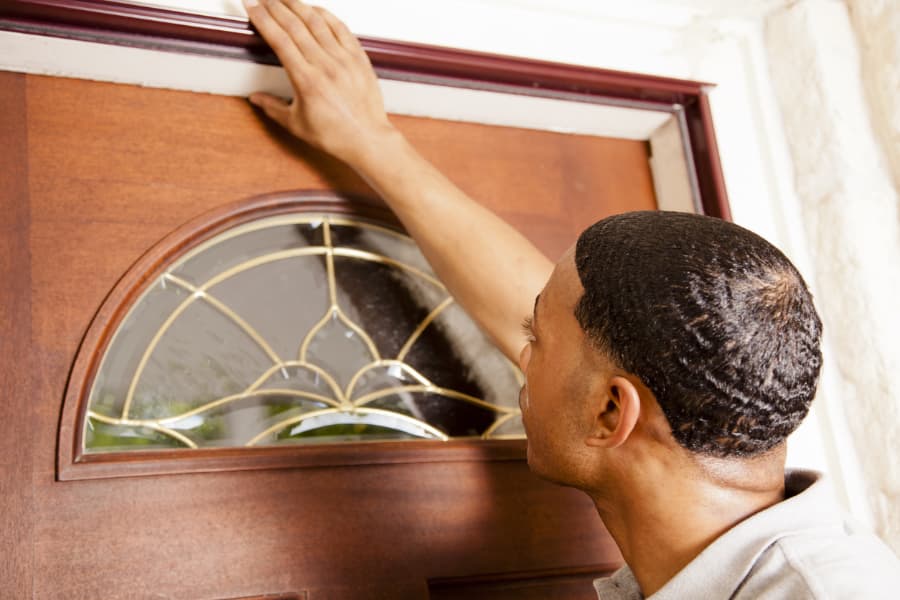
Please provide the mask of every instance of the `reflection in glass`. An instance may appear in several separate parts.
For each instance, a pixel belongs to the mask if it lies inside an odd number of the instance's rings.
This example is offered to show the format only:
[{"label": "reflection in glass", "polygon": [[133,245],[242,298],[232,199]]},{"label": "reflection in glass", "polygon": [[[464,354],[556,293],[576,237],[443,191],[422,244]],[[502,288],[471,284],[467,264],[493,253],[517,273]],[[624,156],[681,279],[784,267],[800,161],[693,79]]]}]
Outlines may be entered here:
[{"label": "reflection in glass", "polygon": [[301,351],[301,360],[321,367],[332,374],[342,388],[346,388],[355,374],[378,357],[366,336],[358,327],[351,327],[352,323],[335,309],[326,317],[315,330],[307,345]]},{"label": "reflection in glass", "polygon": [[300,214],[261,219],[221,233],[180,257],[134,304],[113,337],[92,386],[84,429],[85,451],[96,452],[142,449],[221,447],[379,440],[523,437],[516,399],[522,377],[450,298],[409,237],[371,222],[330,214]]}]

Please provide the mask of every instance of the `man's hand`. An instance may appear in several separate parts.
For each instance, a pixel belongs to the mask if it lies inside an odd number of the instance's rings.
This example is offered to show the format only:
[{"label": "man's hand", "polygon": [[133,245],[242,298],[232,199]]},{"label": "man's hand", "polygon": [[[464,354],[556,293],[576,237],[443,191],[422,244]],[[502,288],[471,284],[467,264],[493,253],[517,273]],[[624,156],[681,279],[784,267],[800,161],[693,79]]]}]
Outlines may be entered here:
[{"label": "man's hand", "polygon": [[368,58],[358,41],[341,21],[325,9],[308,5],[296,0],[244,0],[248,15],[259,32],[270,45],[285,68],[294,90],[294,98],[291,104],[265,93],[256,93],[250,96],[250,101],[261,108],[269,117],[303,140],[354,166],[363,160],[366,152],[376,151],[382,138],[396,134],[386,115],[378,82]]},{"label": "man's hand", "polygon": [[375,74],[361,46],[343,24],[325,10],[306,5],[297,0],[262,0],[262,4],[250,4],[251,0],[244,0],[251,20],[282,61],[296,93],[290,105],[268,94],[255,94],[250,97],[268,116],[307,142],[345,161],[370,183],[394,211],[452,295],[511,359],[516,360],[525,341],[520,326],[523,318],[531,314],[535,297],[547,280],[554,266],[526,238],[497,216],[470,198],[426,161],[388,121]]}]

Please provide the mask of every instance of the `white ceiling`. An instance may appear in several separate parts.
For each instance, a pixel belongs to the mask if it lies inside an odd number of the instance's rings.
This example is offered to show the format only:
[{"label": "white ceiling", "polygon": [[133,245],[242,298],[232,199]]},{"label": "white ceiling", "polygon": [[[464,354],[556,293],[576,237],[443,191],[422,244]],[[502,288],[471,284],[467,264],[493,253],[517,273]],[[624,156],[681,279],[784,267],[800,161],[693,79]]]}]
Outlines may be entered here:
[{"label": "white ceiling", "polygon": [[[655,22],[669,13],[670,18],[677,19],[702,15],[721,17],[754,18],[763,16],[792,4],[792,0],[632,0],[624,3],[618,0],[481,0],[480,4],[489,4],[518,10],[522,9],[565,14],[580,14],[594,17],[605,16],[621,19],[624,13],[639,21],[642,15],[652,14]],[[152,0],[144,3],[152,5],[206,13],[239,16],[245,15],[241,0]],[[359,0],[321,0],[314,3],[339,13],[344,10],[364,9],[365,5],[373,3]],[[447,4],[444,0],[420,0],[419,5],[436,7]],[[390,3],[377,3],[382,9],[390,7]]]}]

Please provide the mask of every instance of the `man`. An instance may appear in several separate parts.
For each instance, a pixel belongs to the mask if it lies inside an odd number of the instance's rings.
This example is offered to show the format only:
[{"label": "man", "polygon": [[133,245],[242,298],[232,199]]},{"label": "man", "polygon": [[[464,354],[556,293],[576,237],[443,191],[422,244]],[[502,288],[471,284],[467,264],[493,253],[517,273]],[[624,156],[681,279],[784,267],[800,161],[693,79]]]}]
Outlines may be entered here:
[{"label": "man", "polygon": [[[544,478],[581,489],[589,495],[629,566],[595,584],[600,598],[759,598],[894,597],[900,593],[900,571],[896,558],[875,537],[847,530],[823,483],[814,472],[784,473],[785,440],[806,414],[815,392],[821,361],[819,342],[821,325],[804,282],[789,260],[763,239],[735,225],[701,216],[654,212],[631,213],[606,219],[587,229],[555,266],[510,226],[466,196],[422,158],[389,122],[369,60],[347,28],[327,11],[290,0],[245,1],[251,20],[281,59],[296,93],[291,104],[265,94],[252,94],[251,101],[292,133],[349,164],[380,193],[409,231],[450,291],[509,357],[516,357],[527,379],[520,395],[530,468]],[[522,348],[521,321],[526,315],[527,344]]]}]

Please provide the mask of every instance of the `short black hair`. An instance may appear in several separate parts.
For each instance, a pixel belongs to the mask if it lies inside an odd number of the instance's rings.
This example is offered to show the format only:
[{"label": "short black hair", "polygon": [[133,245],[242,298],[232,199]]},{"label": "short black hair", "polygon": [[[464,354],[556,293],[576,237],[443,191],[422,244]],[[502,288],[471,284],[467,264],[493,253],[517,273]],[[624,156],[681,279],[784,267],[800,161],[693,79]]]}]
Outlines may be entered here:
[{"label": "short black hair", "polygon": [[820,347],[821,323],[805,281],[787,257],[763,238],[740,226],[713,217],[664,211],[643,211],[617,215],[601,220],[583,232],[576,243],[575,263],[584,291],[574,313],[592,345],[610,356],[622,369],[638,377],[654,395],[668,421],[677,442],[690,451],[720,457],[750,457],[764,452],[781,443],[802,421],[814,397],[822,360]]}]

